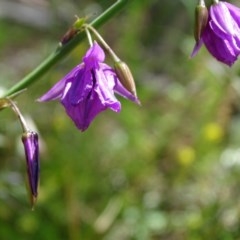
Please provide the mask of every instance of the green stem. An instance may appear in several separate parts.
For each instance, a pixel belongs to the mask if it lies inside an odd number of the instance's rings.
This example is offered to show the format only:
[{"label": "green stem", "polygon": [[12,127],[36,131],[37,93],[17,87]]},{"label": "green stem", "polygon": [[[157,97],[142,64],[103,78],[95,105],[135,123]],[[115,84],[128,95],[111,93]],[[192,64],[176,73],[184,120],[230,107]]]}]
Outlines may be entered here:
[{"label": "green stem", "polygon": [[[60,48],[56,51],[49,55],[45,60],[26,76],[16,84],[6,91],[2,97],[5,97],[10,95],[27,87],[34,82],[43,75],[54,65],[62,59],[72,51],[86,36],[85,31],[81,32],[68,43]],[[102,25],[106,22],[124,7],[129,1],[130,0],[118,0],[116,3],[111,6],[99,16],[95,19],[88,25],[90,25],[96,28],[100,27]]]}]

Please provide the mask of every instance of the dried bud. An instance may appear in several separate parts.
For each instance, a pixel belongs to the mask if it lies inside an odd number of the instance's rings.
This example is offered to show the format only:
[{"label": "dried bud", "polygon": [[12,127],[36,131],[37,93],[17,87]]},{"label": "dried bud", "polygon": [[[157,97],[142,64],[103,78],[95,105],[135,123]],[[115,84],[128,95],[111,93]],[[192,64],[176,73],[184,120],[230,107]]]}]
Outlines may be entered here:
[{"label": "dried bud", "polygon": [[60,42],[61,45],[65,45],[66,44],[73,38],[77,35],[78,31],[78,30],[72,27],[69,29],[68,30],[61,39]]},{"label": "dried bud", "polygon": [[203,31],[205,28],[207,24],[208,18],[208,10],[205,4],[204,0],[200,0],[198,5],[197,6],[195,10],[195,24],[194,35],[196,42],[199,42],[200,39]]},{"label": "dried bud", "polygon": [[32,206],[33,207],[37,199],[38,192],[39,176],[39,153],[38,136],[36,132],[28,131],[23,133],[22,137],[22,141],[24,145],[26,160],[28,179],[28,184],[30,192],[30,199]]},{"label": "dried bud", "polygon": [[121,61],[117,61],[119,62],[115,62],[114,67],[117,75],[119,79],[119,80],[126,89],[135,96],[137,96],[135,84],[134,79],[130,70],[126,63]]},{"label": "dried bud", "polygon": [[86,22],[86,18],[78,18],[77,16],[77,20],[74,22],[73,26],[68,29],[68,30],[61,39],[60,42],[61,45],[65,45],[66,44],[78,34],[82,27],[85,23]]}]

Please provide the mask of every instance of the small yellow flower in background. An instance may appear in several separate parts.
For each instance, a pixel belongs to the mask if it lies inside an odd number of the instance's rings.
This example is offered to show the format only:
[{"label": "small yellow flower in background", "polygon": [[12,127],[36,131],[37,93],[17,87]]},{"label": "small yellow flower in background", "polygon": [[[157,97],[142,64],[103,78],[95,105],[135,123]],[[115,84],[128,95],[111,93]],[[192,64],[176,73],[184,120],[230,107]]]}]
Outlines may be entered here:
[{"label": "small yellow flower in background", "polygon": [[210,142],[219,142],[223,139],[224,133],[224,131],[222,127],[219,123],[213,122],[208,124],[204,127],[203,135],[204,134],[205,139],[209,141]]},{"label": "small yellow flower in background", "polygon": [[192,164],[192,163],[195,159],[195,151],[192,147],[188,146],[183,146],[182,148],[178,149],[177,154],[177,159],[180,164],[184,166],[188,166]]}]

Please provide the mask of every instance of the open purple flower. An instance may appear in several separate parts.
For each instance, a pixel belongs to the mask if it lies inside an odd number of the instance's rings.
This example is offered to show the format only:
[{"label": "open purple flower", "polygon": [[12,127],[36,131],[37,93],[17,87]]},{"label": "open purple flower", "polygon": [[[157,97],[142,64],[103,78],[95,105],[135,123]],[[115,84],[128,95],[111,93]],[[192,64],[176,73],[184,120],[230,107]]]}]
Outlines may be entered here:
[{"label": "open purple flower", "polygon": [[77,127],[82,131],[86,130],[95,117],[101,112],[108,108],[116,112],[121,111],[121,104],[115,97],[114,92],[134,102],[139,103],[138,98],[124,88],[117,77],[116,73],[111,67],[104,63],[105,55],[101,47],[95,42],[83,58],[83,62],[74,68],[63,78],[58,82],[46,93],[38,101],[46,101],[59,99],[64,107],[67,113],[74,122]]},{"label": "open purple flower", "polygon": [[194,57],[197,53],[201,47],[203,43],[204,43],[209,52],[218,60],[230,66],[236,61],[240,52],[240,9],[233,5],[229,3],[220,1],[210,6],[209,13],[208,22],[205,28],[202,32],[200,40],[196,44],[194,48],[191,56]]},{"label": "open purple flower", "polygon": [[28,131],[23,133],[22,137],[22,141],[24,146],[26,158],[27,170],[28,176],[28,180],[31,196],[31,202],[33,206],[37,198],[38,193],[39,173],[39,152],[38,137],[37,133],[30,131]]}]

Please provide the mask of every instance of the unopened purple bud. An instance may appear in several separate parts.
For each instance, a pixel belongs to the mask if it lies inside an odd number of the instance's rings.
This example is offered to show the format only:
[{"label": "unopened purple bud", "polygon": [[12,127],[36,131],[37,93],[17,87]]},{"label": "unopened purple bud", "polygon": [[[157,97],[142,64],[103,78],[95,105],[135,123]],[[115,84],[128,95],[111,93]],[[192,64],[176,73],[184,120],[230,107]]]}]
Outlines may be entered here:
[{"label": "unopened purple bud", "polygon": [[39,151],[38,136],[36,132],[30,131],[28,131],[23,133],[22,137],[22,141],[24,145],[26,160],[28,178],[28,182],[31,196],[30,197],[32,206],[33,206],[37,199],[38,192],[39,174]]}]

